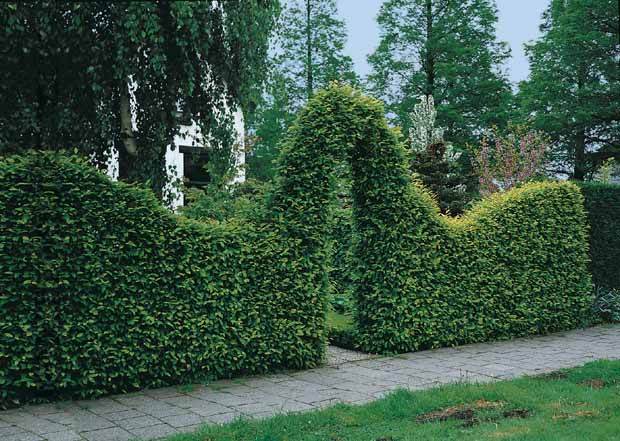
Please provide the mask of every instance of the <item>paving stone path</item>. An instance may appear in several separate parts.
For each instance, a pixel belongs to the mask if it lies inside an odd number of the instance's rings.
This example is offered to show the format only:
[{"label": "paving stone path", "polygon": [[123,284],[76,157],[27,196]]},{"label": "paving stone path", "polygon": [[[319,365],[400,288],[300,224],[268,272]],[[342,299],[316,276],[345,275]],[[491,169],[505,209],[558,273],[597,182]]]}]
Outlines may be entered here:
[{"label": "paving stone path", "polygon": [[135,439],[153,439],[181,432],[191,431],[206,423],[224,423],[239,417],[266,417],[278,413],[316,409],[342,402],[359,404],[374,400],[398,388],[416,390],[447,383],[463,381],[492,381],[530,374],[538,374],[562,368],[580,365],[596,359],[620,359],[620,326],[603,326],[528,339],[472,345],[378,358],[330,347],[328,365],[317,369],[258,377],[220,381],[207,385],[172,387],[109,397],[90,401],[65,402],[32,406],[0,412],[0,441],[123,441]]}]

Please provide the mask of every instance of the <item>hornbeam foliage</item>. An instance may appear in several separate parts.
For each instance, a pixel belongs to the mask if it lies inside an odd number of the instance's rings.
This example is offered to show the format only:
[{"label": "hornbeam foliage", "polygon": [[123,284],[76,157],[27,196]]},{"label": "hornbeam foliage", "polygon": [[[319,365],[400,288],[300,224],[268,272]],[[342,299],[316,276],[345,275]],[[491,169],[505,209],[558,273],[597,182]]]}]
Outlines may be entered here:
[{"label": "hornbeam foliage", "polygon": [[406,154],[395,133],[388,128],[382,104],[349,88],[333,85],[315,96],[301,113],[292,130],[282,158],[277,189],[272,198],[272,215],[282,222],[289,236],[299,238],[303,253],[310,256],[321,244],[316,238],[325,236],[330,219],[329,206],[334,193],[334,172],[341,160],[350,163],[352,178],[356,314],[358,342],[363,349],[373,352],[397,352],[551,332],[576,327],[588,322],[592,300],[591,280],[588,270],[586,217],[580,190],[571,183],[535,183],[489,198],[457,220],[440,216],[437,206],[425,189],[412,182],[406,161]]},{"label": "hornbeam foliage", "polygon": [[306,368],[318,365],[324,359],[327,282],[328,235],[332,216],[330,200],[335,197],[334,171],[343,160],[351,165],[353,181],[355,295],[357,306],[358,341],[364,349],[375,352],[391,352],[543,333],[582,325],[589,319],[591,283],[587,268],[587,237],[582,195],[572,183],[537,183],[490,198],[459,221],[445,220],[425,190],[411,182],[402,145],[385,121],[383,105],[349,88],[333,85],[315,95],[294,123],[286,142],[275,187],[265,208],[254,217],[206,224],[176,217],[161,206],[150,192],[112,181],[78,160],[53,152],[33,152],[0,160],[0,240],[0,405],[36,399],[93,395],[286,368]]}]

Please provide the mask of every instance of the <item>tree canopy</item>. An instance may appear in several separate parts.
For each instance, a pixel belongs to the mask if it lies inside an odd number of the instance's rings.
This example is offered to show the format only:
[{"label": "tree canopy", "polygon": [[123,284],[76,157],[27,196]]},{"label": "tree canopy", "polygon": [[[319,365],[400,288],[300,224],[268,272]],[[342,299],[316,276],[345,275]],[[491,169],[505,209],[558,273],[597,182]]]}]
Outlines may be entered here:
[{"label": "tree canopy", "polygon": [[278,145],[298,111],[315,91],[325,87],[332,81],[340,81],[348,83],[357,83],[357,77],[354,71],[352,59],[344,53],[347,36],[344,21],[338,18],[336,0],[288,0],[285,5],[277,27],[277,32],[273,41],[269,80],[266,85],[264,99],[255,112],[253,127],[256,135],[252,154],[249,158],[250,175],[264,180],[273,177],[274,170],[272,163],[279,151]]},{"label": "tree canopy", "polygon": [[545,132],[551,137],[554,163],[553,173],[566,175],[581,180],[588,176],[606,159],[614,156],[620,159],[620,28],[619,3],[615,0],[552,0],[544,15],[541,27],[542,35],[537,41],[527,47],[531,70],[530,78],[521,84],[519,97],[525,119],[531,120],[536,128]]},{"label": "tree canopy", "polygon": [[456,2],[448,0],[386,0],[381,7],[378,17],[380,40],[378,48],[368,58],[373,70],[369,78],[369,87],[378,96],[386,101],[387,109],[405,130],[409,129],[408,114],[421,96],[433,95],[437,107],[439,124],[447,128],[446,139],[459,145],[474,141],[480,128],[506,123],[508,103],[510,99],[510,86],[501,66],[510,54],[507,45],[496,39],[497,8],[492,0],[465,0]]},{"label": "tree canopy", "polygon": [[77,149],[101,166],[105,164],[112,146],[120,152],[121,178],[132,181],[149,182],[155,190],[161,190],[166,178],[164,155],[167,147],[179,131],[179,104],[185,116],[196,121],[207,138],[225,155],[233,140],[230,110],[239,106],[246,107],[257,98],[264,75],[269,36],[279,9],[278,0],[177,1],[160,0],[156,1],[82,2],[13,2],[0,4],[0,43],[3,65],[0,75],[0,92],[4,101],[0,113],[0,150],[1,154],[29,149]]}]

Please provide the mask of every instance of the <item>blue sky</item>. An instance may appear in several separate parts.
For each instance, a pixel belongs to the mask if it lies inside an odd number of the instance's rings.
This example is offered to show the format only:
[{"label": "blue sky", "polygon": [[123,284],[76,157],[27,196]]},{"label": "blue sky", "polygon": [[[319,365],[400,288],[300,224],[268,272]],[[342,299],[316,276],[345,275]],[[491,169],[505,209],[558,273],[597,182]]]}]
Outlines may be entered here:
[{"label": "blue sky", "polygon": [[[506,67],[513,83],[527,78],[529,70],[528,63],[523,50],[523,43],[536,39],[539,34],[538,28],[542,13],[548,4],[548,0],[496,0],[500,13],[498,27],[498,37],[502,40],[508,42],[512,50],[512,57]],[[369,67],[365,57],[374,50],[378,42],[379,32],[375,19],[381,4],[383,0],[337,0],[340,15],[344,18],[348,28],[348,36],[347,52],[353,59],[358,73],[364,75],[368,73]]]}]

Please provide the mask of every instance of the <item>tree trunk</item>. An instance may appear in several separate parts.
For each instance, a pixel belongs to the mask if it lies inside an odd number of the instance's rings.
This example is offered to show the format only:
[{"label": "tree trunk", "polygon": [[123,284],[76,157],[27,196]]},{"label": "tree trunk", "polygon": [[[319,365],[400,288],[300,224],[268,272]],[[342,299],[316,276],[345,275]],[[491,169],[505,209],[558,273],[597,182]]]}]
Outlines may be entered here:
[{"label": "tree trunk", "polygon": [[426,76],[425,95],[430,96],[434,96],[435,74],[435,55],[433,52],[432,44],[433,36],[433,18],[432,0],[426,0],[426,9],[425,13],[426,17],[426,37],[425,52],[424,69]]},{"label": "tree trunk", "polygon": [[312,39],[311,16],[311,0],[306,0],[306,35],[307,57],[307,82],[306,86],[307,90],[307,98],[310,99],[313,94],[313,77],[312,54]]},{"label": "tree trunk", "polygon": [[124,80],[120,83],[119,92],[119,106],[120,122],[121,128],[119,137],[123,147],[118,149],[119,156],[118,157],[119,165],[118,176],[120,180],[131,181],[131,176],[135,161],[138,156],[138,150],[132,127],[131,108],[130,103],[129,80]]},{"label": "tree trunk", "polygon": [[573,178],[580,181],[584,181],[586,169],[585,158],[585,132],[582,128],[577,134],[575,140],[575,164],[574,169]]}]

